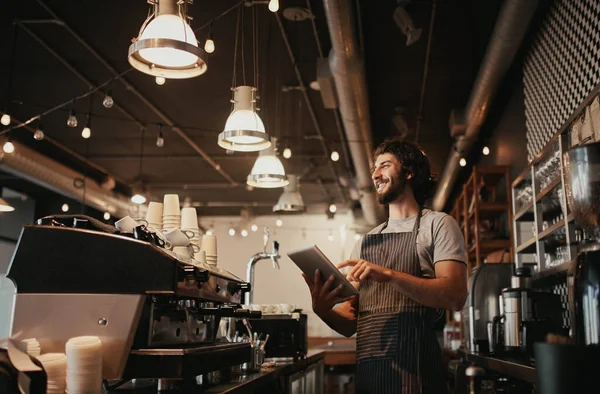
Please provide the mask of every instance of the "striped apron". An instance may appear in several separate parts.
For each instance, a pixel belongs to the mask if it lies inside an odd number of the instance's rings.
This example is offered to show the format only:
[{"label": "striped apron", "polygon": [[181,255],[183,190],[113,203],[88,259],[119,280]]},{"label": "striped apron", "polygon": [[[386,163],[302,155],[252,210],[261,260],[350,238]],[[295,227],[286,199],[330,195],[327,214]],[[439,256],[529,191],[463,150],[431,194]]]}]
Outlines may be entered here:
[{"label": "striped apron", "polygon": [[[388,283],[365,282],[361,283],[357,329],[357,349],[356,390],[357,394],[382,394],[386,393],[403,394],[438,394],[447,392],[441,351],[433,326],[436,311],[405,296]],[[361,258],[383,267],[416,276],[422,277],[416,242],[421,216],[420,208],[412,232],[367,234],[361,245]]]}]

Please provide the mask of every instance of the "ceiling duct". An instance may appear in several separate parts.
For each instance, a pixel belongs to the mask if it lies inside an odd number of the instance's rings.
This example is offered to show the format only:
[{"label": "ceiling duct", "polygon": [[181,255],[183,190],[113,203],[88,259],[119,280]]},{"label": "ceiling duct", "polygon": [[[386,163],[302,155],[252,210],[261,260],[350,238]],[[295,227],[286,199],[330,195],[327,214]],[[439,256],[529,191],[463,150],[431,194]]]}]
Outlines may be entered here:
[{"label": "ceiling duct", "polygon": [[[6,172],[24,179],[69,198],[82,201],[84,196],[84,191],[81,180],[85,179],[84,175],[65,166],[17,142],[13,141],[15,148],[14,152],[9,154],[0,151],[0,169]],[[129,197],[108,191],[88,177],[85,182],[85,204],[101,211],[109,211],[113,216],[122,217],[131,213],[132,207]],[[0,143],[4,143],[4,138]]]},{"label": "ceiling duct", "polygon": [[499,15],[468,101],[464,113],[464,135],[458,139],[450,151],[447,163],[439,180],[437,189],[433,199],[433,209],[440,211],[444,209],[461,167],[459,163],[460,159],[467,156],[473,144],[477,139],[480,129],[484,122],[490,109],[492,99],[501,81],[510,67],[525,35],[538,3],[538,0],[506,0]]},{"label": "ceiling duct", "polygon": [[373,162],[372,158],[373,146],[363,59],[355,39],[354,20],[352,13],[354,2],[350,0],[325,0],[324,5],[332,46],[329,58],[330,67],[334,78],[341,116],[348,142],[350,152],[356,173],[357,186],[361,195],[360,201],[365,219],[370,225],[375,225],[386,219],[383,207],[377,201],[371,178],[370,170]]},{"label": "ceiling duct", "polygon": [[319,91],[323,101],[324,107],[328,109],[338,109],[338,100],[336,92],[335,84],[329,63],[329,58],[317,58],[317,80],[319,87]]}]

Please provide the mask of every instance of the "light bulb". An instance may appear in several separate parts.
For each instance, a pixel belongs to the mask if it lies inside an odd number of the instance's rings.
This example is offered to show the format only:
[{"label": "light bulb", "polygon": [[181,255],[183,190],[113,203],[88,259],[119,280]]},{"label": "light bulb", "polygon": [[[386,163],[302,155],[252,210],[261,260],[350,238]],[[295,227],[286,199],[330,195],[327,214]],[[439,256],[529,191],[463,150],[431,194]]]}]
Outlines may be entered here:
[{"label": "light bulb", "polygon": [[6,153],[13,153],[15,149],[14,144],[9,140],[8,140],[4,143],[3,147],[3,151]]},{"label": "light bulb", "polygon": [[268,6],[269,10],[272,12],[277,12],[279,9],[279,0],[270,0]]},{"label": "light bulb", "polygon": [[206,233],[206,235],[211,236],[213,235],[213,231],[212,230],[208,230]]},{"label": "light bulb", "polygon": [[110,90],[108,90],[102,103],[105,108],[110,108],[114,105],[114,101]]},{"label": "light bulb", "polygon": [[209,38],[208,38],[205,43],[204,48],[205,52],[209,53],[213,53],[215,50],[215,44],[213,39]]},{"label": "light bulb", "polygon": [[103,216],[104,220],[108,221],[109,219],[110,221],[111,216],[109,212],[104,212]]},{"label": "light bulb", "polygon": [[328,239],[330,242],[334,240],[334,236],[331,234],[329,234],[328,237]]},{"label": "light bulb", "polygon": [[291,158],[292,154],[292,152],[290,148],[285,148],[283,152],[283,156],[286,160],[287,159]]},{"label": "light bulb", "polygon": [[164,140],[162,131],[159,131],[158,136],[157,134],[156,146],[160,148],[162,148],[164,145]]},{"label": "light bulb", "polygon": [[247,237],[248,235],[248,231],[245,229],[244,228],[241,232],[241,236],[243,237]]},{"label": "light bulb", "polygon": [[41,124],[35,131],[33,136],[34,138],[34,139],[39,141],[44,139],[45,135],[42,129],[42,128]]},{"label": "light bulb", "polygon": [[490,150],[488,146],[484,146],[482,150],[483,155],[487,155],[486,156],[490,154]]},{"label": "light bulb", "polygon": [[337,207],[335,203],[331,203],[333,204],[330,204],[329,208],[329,212],[334,213],[337,211]]},{"label": "light bulb", "polygon": [[67,120],[67,126],[74,128],[77,127],[78,123],[77,116],[76,118],[76,113],[74,109],[72,109],[69,114],[69,116]]},{"label": "light bulb", "polygon": [[84,139],[87,139],[91,137],[91,131],[90,127],[87,126],[82,130],[81,135]]},{"label": "light bulb", "polygon": [[166,81],[166,78],[158,76],[155,79],[156,84],[159,85],[164,85]]},{"label": "light bulb", "polygon": [[254,232],[256,232],[258,230],[258,226],[255,224],[254,223],[251,227],[251,231]]},{"label": "light bulb", "polygon": [[354,236],[354,240],[358,241],[360,238],[360,234],[355,234]]},{"label": "light bulb", "polygon": [[283,223],[281,219],[277,219],[276,221],[276,225],[279,227],[281,227]]},{"label": "light bulb", "polygon": [[8,126],[11,122],[11,117],[9,114],[5,113],[5,115],[4,113],[0,119],[0,123],[5,126]]},{"label": "light bulb", "polygon": [[337,162],[340,158],[340,156],[338,152],[336,151],[332,151],[331,156],[331,160],[335,162]]},{"label": "light bulb", "polygon": [[236,232],[237,231],[233,228],[230,228],[228,232],[230,236],[233,236],[231,237],[235,236]]},{"label": "light bulb", "polygon": [[465,167],[467,163],[466,159],[465,158],[461,158],[459,162],[459,163],[461,167]]},{"label": "light bulb", "polygon": [[[179,41],[198,47],[198,45],[195,34],[187,22],[182,19],[179,15],[173,14],[161,14],[150,21],[141,34],[138,40],[167,39]],[[163,67],[172,67],[174,68],[190,66],[198,62],[198,57],[194,54],[187,51],[169,47],[150,47],[141,49],[140,48],[139,55],[148,62]],[[183,3],[181,2],[167,1],[173,3]]]},{"label": "light bulb", "polygon": [[146,201],[146,197],[138,193],[139,194],[135,194],[131,197],[131,201],[135,204],[144,204]]},{"label": "light bulb", "polygon": [[65,213],[69,211],[69,205],[66,203],[64,203],[61,208],[62,212],[66,212]]}]

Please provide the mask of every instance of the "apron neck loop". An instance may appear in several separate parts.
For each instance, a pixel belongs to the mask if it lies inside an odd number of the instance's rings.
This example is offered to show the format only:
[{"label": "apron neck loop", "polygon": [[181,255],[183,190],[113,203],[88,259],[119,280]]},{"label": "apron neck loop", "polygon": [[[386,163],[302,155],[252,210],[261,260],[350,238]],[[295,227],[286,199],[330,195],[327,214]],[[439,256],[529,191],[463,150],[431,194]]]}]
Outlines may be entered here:
[{"label": "apron neck loop", "polygon": [[[412,232],[416,234],[418,231],[420,227],[420,221],[422,214],[422,206],[419,206],[417,215],[414,226]],[[383,230],[387,228],[389,224],[389,217],[382,228],[378,231],[378,234],[381,234]]]}]

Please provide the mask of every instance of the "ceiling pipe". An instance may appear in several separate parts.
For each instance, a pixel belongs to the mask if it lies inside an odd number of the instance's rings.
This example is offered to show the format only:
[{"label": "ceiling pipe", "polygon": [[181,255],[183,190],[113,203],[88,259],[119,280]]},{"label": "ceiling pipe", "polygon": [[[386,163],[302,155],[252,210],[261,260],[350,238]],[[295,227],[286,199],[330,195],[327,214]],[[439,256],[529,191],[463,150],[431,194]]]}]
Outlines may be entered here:
[{"label": "ceiling pipe", "polygon": [[538,0],[506,0],[500,12],[465,110],[465,120],[466,128],[463,136],[458,139],[451,150],[442,175],[439,180],[437,189],[433,199],[432,209],[439,211],[443,210],[458,176],[460,168],[459,162],[461,158],[466,157],[475,141],[490,109],[492,100],[500,83],[510,67],[525,35],[538,3]]},{"label": "ceiling pipe", "polygon": [[325,0],[324,4],[332,45],[329,60],[339,99],[339,107],[347,139],[350,152],[355,169],[357,186],[361,194],[360,201],[365,220],[371,225],[375,225],[386,219],[383,207],[377,201],[370,173],[373,162],[372,156],[373,146],[364,65],[361,52],[355,40],[354,21],[352,13],[353,1],[349,0]]},{"label": "ceiling pipe", "polygon": [[[26,180],[69,198],[82,201],[87,205],[101,211],[108,211],[114,216],[120,217],[128,215],[135,210],[128,196],[106,190],[92,179],[53,160],[20,143],[13,141],[16,149],[10,154],[0,151],[0,170]],[[85,188],[76,186],[79,180],[85,180]],[[5,142],[7,138],[1,138],[0,145]]]}]

